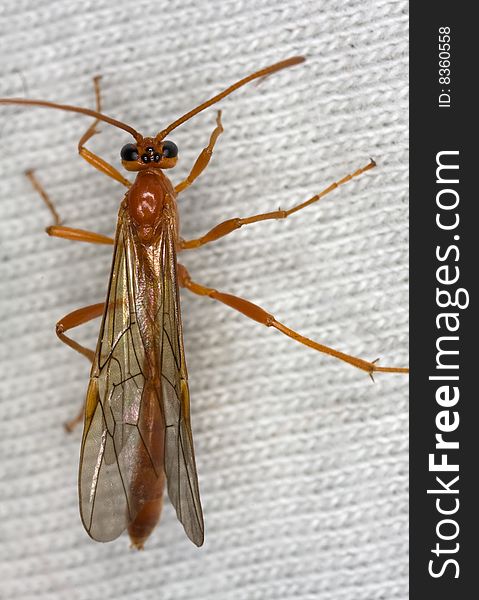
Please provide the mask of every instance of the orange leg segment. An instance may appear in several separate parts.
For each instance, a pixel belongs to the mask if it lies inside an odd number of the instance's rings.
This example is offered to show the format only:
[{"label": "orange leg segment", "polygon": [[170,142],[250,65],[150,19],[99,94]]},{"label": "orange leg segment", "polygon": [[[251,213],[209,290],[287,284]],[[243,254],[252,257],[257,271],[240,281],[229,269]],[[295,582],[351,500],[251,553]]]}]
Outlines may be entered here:
[{"label": "orange leg segment", "polygon": [[260,214],[245,218],[234,218],[223,222],[216,226],[200,238],[189,240],[181,240],[180,245],[181,250],[197,248],[211,242],[223,237],[245,225],[267,220],[278,219],[284,219],[291,215],[316,202],[340,186],[354,178],[375,167],[377,165],[372,159],[367,165],[344,177],[338,181],[333,183],[322,191],[309,199],[287,210],[279,210]]},{"label": "orange leg segment", "polygon": [[[73,311],[58,321],[56,328],[56,333],[61,341],[93,362],[95,354],[93,350],[88,349],[64,334],[68,330],[83,324],[93,319],[102,316],[105,304],[100,302],[99,304],[92,305]],[[80,410],[77,415],[64,424],[66,430],[70,432],[83,420],[84,410],[83,402]]]},{"label": "orange leg segment", "polygon": [[51,236],[77,241],[87,242],[99,244],[114,244],[113,238],[96,233],[74,228],[66,227],[61,224],[61,219],[53,203],[31,169],[25,173],[34,188],[40,195],[50,211],[54,220],[54,224],[46,228],[46,232]]},{"label": "orange leg segment", "polygon": [[104,308],[104,303],[99,303],[78,309],[68,314],[58,321],[56,327],[56,333],[60,340],[84,356],[93,363],[95,352],[84,347],[74,340],[64,334],[69,330],[85,323],[95,318],[102,316]]},{"label": "orange leg segment", "polygon": [[76,241],[99,244],[106,244],[110,245],[114,244],[114,239],[94,232],[62,226],[50,226],[46,228],[46,232],[51,236]]},{"label": "orange leg segment", "polygon": [[377,365],[377,361],[370,362],[347,354],[307,338],[289,328],[275,319],[275,317],[257,305],[249,301],[242,298],[221,292],[215,289],[206,287],[191,280],[188,272],[183,265],[178,265],[179,282],[181,286],[200,296],[207,296],[223,303],[240,312],[249,318],[258,322],[263,325],[276,328],[277,330],[298,342],[314,349],[318,351],[332,356],[368,373],[372,377],[373,373],[379,372],[402,373],[408,373],[410,369],[395,367],[381,367]]},{"label": "orange leg segment", "polygon": [[195,162],[189,174],[184,181],[178,184],[175,188],[176,193],[180,193],[191,185],[205,169],[208,165],[212,155],[214,147],[219,136],[224,130],[221,121],[221,111],[218,111],[217,116],[217,125],[212,133],[207,147],[204,148]]},{"label": "orange leg segment", "polygon": [[[85,147],[86,142],[94,135],[100,132],[96,128],[100,120],[95,120],[91,126],[87,130],[81,138],[78,144],[78,150],[80,155],[90,164],[96,169],[112,178],[127,187],[131,187],[131,182],[126,179],[119,171],[100,157],[96,155],[86,148]],[[101,113],[101,105],[100,82],[101,76],[94,77],[94,84],[96,103],[96,111]]]}]

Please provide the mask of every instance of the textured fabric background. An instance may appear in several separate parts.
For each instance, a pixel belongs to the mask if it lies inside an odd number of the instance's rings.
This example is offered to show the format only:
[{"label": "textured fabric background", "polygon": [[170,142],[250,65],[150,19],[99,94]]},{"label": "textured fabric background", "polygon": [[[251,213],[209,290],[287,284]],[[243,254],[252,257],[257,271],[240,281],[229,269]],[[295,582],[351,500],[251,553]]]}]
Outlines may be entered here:
[{"label": "textured fabric background", "polygon": [[[24,168],[35,168],[67,224],[111,235],[124,189],[76,157],[76,143],[90,121],[84,117],[48,110],[2,106],[0,110],[1,371],[0,470],[0,598],[5,599],[258,600],[262,599],[383,600],[407,599],[407,376],[378,375],[374,385],[364,373],[303,347],[209,300],[182,294],[195,441],[206,528],[206,544],[199,550],[188,541],[169,504],[144,553],[130,551],[127,537],[106,545],[90,541],[79,520],[75,488],[81,430],[66,436],[61,423],[77,411],[85,390],[90,365],[55,339],[54,323],[71,309],[104,300],[112,249],[48,238],[43,231],[51,216],[23,175]],[[93,107],[92,76],[101,72],[105,112],[151,134],[230,83],[256,69],[292,55],[306,54],[307,62],[240,91],[222,103],[225,130],[206,174],[180,199],[183,237],[198,236],[223,219],[292,206],[375,157],[379,167],[286,222],[259,223],[181,258],[198,281],[253,300],[302,333],[353,354],[399,366],[407,365],[407,3],[402,0],[291,0],[276,2],[245,0],[164,2],[119,0],[2,1],[0,7],[0,96],[28,96]],[[211,108],[174,133],[182,158],[172,178],[177,182],[185,175],[214,127],[215,111]],[[117,166],[127,135],[105,124],[89,146]],[[97,321],[78,331],[77,338],[94,347]]]}]

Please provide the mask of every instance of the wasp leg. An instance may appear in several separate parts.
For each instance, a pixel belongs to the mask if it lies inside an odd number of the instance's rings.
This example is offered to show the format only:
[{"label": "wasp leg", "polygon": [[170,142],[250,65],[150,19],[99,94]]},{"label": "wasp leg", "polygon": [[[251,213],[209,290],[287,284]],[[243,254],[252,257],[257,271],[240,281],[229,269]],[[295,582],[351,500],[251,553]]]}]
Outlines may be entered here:
[{"label": "wasp leg", "polygon": [[202,150],[186,179],[177,185],[175,188],[176,193],[180,193],[190,186],[205,169],[208,165],[212,155],[214,147],[219,136],[224,130],[221,121],[221,111],[218,111],[217,116],[217,125],[212,133],[207,147]]},{"label": "wasp leg", "polygon": [[93,363],[95,352],[84,347],[74,340],[64,334],[66,332],[95,318],[100,317],[103,313],[104,307],[104,303],[97,303],[99,304],[90,305],[76,310],[68,314],[58,321],[56,325],[56,333],[60,340],[64,343],[84,356]]},{"label": "wasp leg", "polygon": [[76,241],[99,244],[106,244],[110,245],[114,244],[114,239],[94,232],[62,226],[50,226],[46,228],[46,232],[51,236]]},{"label": "wasp leg", "polygon": [[267,220],[278,219],[284,219],[291,215],[316,202],[337,188],[354,178],[375,167],[377,165],[372,159],[367,165],[344,177],[338,181],[333,183],[322,191],[309,199],[287,210],[280,210],[259,214],[244,218],[234,218],[223,222],[217,225],[202,237],[190,240],[180,240],[180,250],[191,249],[199,247],[223,237],[245,225]]},{"label": "wasp leg", "polygon": [[99,244],[114,244],[114,240],[108,236],[84,230],[67,227],[61,225],[61,219],[55,208],[54,204],[36,177],[32,170],[28,170],[25,174],[32,184],[34,188],[40,195],[53,216],[54,224],[46,228],[46,232],[51,236],[77,241],[87,242]]},{"label": "wasp leg", "polygon": [[368,373],[370,375],[377,372],[404,373],[408,373],[410,369],[395,367],[381,367],[376,364],[377,361],[370,362],[360,358],[352,356],[307,338],[289,328],[280,322],[272,315],[259,306],[239,297],[221,292],[215,289],[204,286],[193,281],[185,267],[182,265],[178,265],[179,282],[181,286],[200,296],[206,296],[223,303],[240,312],[247,317],[268,327],[272,327],[296,341],[328,355],[332,356]]},{"label": "wasp leg", "polygon": [[[81,138],[78,144],[78,149],[79,153],[88,163],[101,172],[121,183],[127,187],[131,187],[131,182],[126,179],[119,171],[100,157],[93,153],[85,147],[86,142],[94,135],[100,132],[96,128],[100,120],[95,120]],[[102,76],[97,76],[93,78],[96,102],[96,111],[101,113],[101,100],[100,87],[99,82]]]},{"label": "wasp leg", "polygon": [[[60,340],[67,345],[87,358],[89,361],[93,362],[95,354],[93,350],[86,348],[65,334],[66,331],[83,324],[93,319],[102,316],[105,304],[99,303],[76,310],[68,314],[58,321],[56,325],[56,333]],[[84,410],[83,402],[81,408],[76,416],[64,424],[66,431],[72,432],[75,426],[83,420]]]}]

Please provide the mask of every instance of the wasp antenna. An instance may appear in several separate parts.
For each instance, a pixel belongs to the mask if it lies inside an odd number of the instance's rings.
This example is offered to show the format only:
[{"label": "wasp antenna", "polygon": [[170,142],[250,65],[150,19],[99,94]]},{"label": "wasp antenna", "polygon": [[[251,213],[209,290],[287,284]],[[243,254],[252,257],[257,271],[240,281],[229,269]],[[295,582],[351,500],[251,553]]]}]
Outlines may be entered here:
[{"label": "wasp antenna", "polygon": [[240,80],[227,88],[223,91],[177,119],[166,128],[159,132],[155,139],[161,140],[173,130],[200,112],[224,98],[239,88],[256,79],[262,78],[282,69],[302,63],[306,60],[304,56],[296,56],[279,62],[262,69]]},{"label": "wasp antenna", "polygon": [[31,99],[17,98],[0,98],[0,104],[10,104],[36,106],[55,109],[83,114],[108,123],[116,127],[124,130],[131,134],[138,142],[143,138],[135,129],[124,123],[94,110],[86,108],[56,103],[48,101]]}]

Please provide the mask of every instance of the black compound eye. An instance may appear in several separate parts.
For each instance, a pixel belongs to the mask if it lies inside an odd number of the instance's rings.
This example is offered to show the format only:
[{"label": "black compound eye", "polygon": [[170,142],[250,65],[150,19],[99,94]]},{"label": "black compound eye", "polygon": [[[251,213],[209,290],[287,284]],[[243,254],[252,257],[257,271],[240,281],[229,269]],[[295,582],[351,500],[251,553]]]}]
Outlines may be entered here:
[{"label": "black compound eye", "polygon": [[138,150],[136,145],[131,143],[127,144],[122,147],[120,155],[121,155],[121,159],[125,161],[136,161],[138,158]]},{"label": "black compound eye", "polygon": [[174,142],[170,141],[165,141],[163,144],[162,151],[162,155],[166,158],[173,158],[177,156],[178,154],[178,148]]}]

